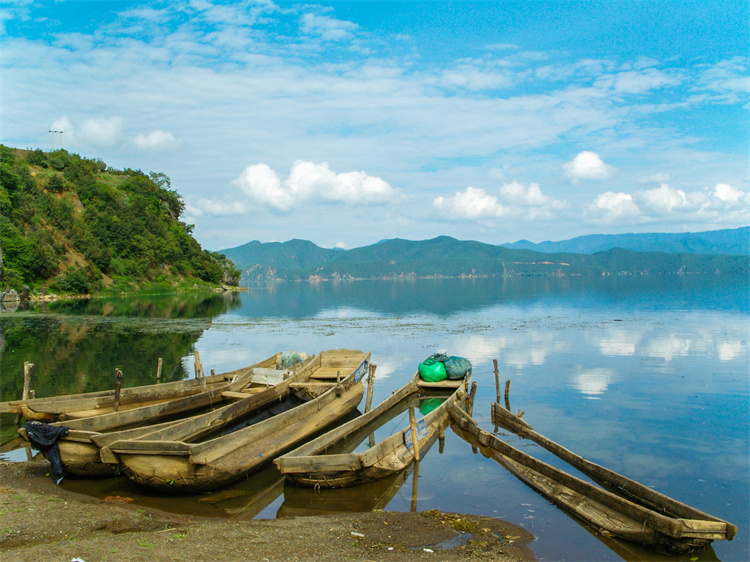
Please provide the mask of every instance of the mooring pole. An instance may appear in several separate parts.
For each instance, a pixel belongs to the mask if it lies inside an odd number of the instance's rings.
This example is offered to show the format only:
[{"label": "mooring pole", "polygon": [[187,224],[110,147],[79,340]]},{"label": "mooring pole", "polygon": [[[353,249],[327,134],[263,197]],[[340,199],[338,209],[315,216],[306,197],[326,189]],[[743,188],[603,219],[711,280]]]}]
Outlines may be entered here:
[{"label": "mooring pole", "polygon": [[115,390],[113,411],[117,413],[119,406],[123,378],[123,374],[120,369],[116,369],[115,376]]},{"label": "mooring pole", "polygon": [[378,365],[370,364],[369,369],[367,384],[368,385],[367,392],[365,409],[365,413],[369,412],[371,408],[372,401],[373,395],[373,387],[375,375],[375,371]]},{"label": "mooring pole", "polygon": [[419,450],[417,431],[415,414],[413,406],[410,406],[409,409],[410,433],[411,433],[412,445],[413,453],[415,461],[418,463],[420,459]]},{"label": "mooring pole", "polygon": [[498,364],[497,359],[493,359],[494,371],[495,380],[496,386],[496,392],[497,402],[501,401],[500,400],[500,390],[499,375]]},{"label": "mooring pole", "polygon": [[157,368],[156,379],[158,385],[160,382],[161,375],[162,371],[162,366],[163,362],[161,356],[160,358],[158,358]]},{"label": "mooring pole", "polygon": [[[24,362],[24,382],[21,399],[25,401],[29,399],[30,385],[31,372],[34,366],[35,365],[29,362]],[[20,413],[16,415],[15,424],[18,425],[22,416]]]}]

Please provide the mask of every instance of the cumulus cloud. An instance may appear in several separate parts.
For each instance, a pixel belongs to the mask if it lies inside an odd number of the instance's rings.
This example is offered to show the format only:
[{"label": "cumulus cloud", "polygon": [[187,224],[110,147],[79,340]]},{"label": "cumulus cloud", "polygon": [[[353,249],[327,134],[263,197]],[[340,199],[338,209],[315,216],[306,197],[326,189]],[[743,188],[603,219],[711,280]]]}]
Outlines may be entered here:
[{"label": "cumulus cloud", "polygon": [[171,132],[160,130],[156,130],[144,135],[143,134],[136,136],[133,140],[136,146],[142,150],[165,151],[177,148],[179,147],[181,143],[175,139]]},{"label": "cumulus cloud", "polygon": [[705,194],[698,192],[688,194],[683,190],[673,188],[666,184],[662,184],[659,188],[639,192],[637,195],[638,200],[642,202],[641,206],[651,214],[664,215],[677,211],[697,211],[709,201]]},{"label": "cumulus cloud", "polygon": [[517,181],[504,184],[499,190],[503,199],[510,203],[520,205],[527,206],[548,207],[546,208],[558,209],[564,207],[565,203],[543,194],[541,189],[538,183],[532,183],[527,187]]},{"label": "cumulus cloud", "polygon": [[603,162],[597,153],[590,151],[583,151],[576,156],[573,160],[564,164],[563,169],[565,176],[574,184],[583,179],[607,179],[612,175],[612,171],[611,167]]},{"label": "cumulus cloud", "polygon": [[433,200],[433,205],[438,208],[451,209],[450,217],[456,219],[474,219],[489,218],[512,215],[530,219],[534,219],[551,216],[551,210],[564,208],[566,203],[545,195],[537,183],[532,183],[527,186],[517,181],[512,181],[501,186],[499,190],[499,198],[479,188],[469,187],[463,192],[457,192],[451,197],[438,197]]},{"label": "cumulus cloud", "polygon": [[287,178],[282,182],[278,174],[266,164],[249,165],[234,182],[250,199],[284,211],[289,210],[297,204],[310,200],[337,202],[353,205],[362,204],[380,204],[389,202],[400,198],[400,192],[381,178],[368,175],[364,171],[340,173],[333,172],[327,163],[315,163],[307,161],[295,161]]},{"label": "cumulus cloud", "polygon": [[737,224],[746,224],[750,211],[750,193],[744,192],[728,184],[720,183],[702,190],[688,191],[663,183],[658,188],[641,190],[632,194],[609,192],[600,195],[588,207],[589,216],[611,221],[636,219],[640,222],[649,222],[657,219],[674,218],[684,223],[700,223],[726,227]]},{"label": "cumulus cloud", "polygon": [[449,211],[451,217],[471,219],[498,217],[506,213],[506,209],[499,203],[498,198],[487,193],[482,189],[469,186],[462,192],[456,192],[454,196],[450,197],[438,197],[433,200],[433,205],[438,208]]},{"label": "cumulus cloud", "polygon": [[634,217],[640,214],[638,207],[634,202],[632,194],[622,193],[616,193],[611,191],[599,195],[589,208],[589,211],[596,216],[599,216],[609,220]]}]

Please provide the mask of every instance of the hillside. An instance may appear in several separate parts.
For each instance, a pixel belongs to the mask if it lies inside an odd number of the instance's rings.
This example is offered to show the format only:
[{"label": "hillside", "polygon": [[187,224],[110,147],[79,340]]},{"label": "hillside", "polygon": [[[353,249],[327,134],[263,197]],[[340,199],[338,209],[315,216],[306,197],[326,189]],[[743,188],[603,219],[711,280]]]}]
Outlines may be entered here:
[{"label": "hillside", "polygon": [[444,235],[430,240],[418,241],[394,239],[347,251],[323,249],[310,242],[295,240],[283,243],[264,244],[257,241],[223,251],[242,271],[242,283],[248,283],[272,280],[316,280],[451,277],[498,277],[616,275],[658,275],[700,273],[747,274],[750,270],[750,259],[746,256],[706,255],[683,253],[647,253],[618,249],[613,249],[591,255],[568,253],[543,253],[526,250],[515,250],[474,241],[460,241]]},{"label": "hillside", "polygon": [[191,234],[193,227],[178,220],[185,206],[179,194],[171,188],[169,177],[154,172],[148,176],[137,170],[114,170],[98,159],[88,159],[60,150],[51,152],[19,150],[0,145],[0,247],[2,254],[0,265],[0,289],[29,287],[34,291],[49,291],[80,294],[104,291],[126,291],[150,286],[175,287],[179,286],[238,284],[239,273],[225,256],[203,250]]},{"label": "hillside", "polygon": [[689,253],[706,254],[750,255],[750,227],[691,233],[654,233],[580,236],[569,240],[555,242],[547,241],[536,244],[527,240],[500,245],[507,248],[529,250],[552,253],[565,252],[570,253],[591,254],[616,248],[645,252]]}]

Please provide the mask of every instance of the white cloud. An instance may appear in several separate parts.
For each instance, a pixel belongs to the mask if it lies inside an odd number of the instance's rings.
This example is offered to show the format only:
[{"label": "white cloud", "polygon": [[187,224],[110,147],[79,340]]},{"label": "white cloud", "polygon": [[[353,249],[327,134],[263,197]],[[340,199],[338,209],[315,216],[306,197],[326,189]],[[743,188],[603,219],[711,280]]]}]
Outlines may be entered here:
[{"label": "white cloud", "polygon": [[105,117],[84,119],[80,126],[76,126],[67,116],[62,116],[53,122],[49,129],[63,132],[63,146],[81,146],[100,149],[106,149],[118,146],[124,138],[124,119],[120,117]]},{"label": "white cloud", "polygon": [[527,206],[545,207],[553,209],[558,209],[564,207],[565,203],[543,194],[538,183],[530,183],[527,187],[517,181],[504,184],[499,190],[503,199],[512,204]]},{"label": "white cloud", "polygon": [[144,135],[139,135],[134,138],[134,143],[139,149],[144,150],[164,151],[174,149],[179,147],[181,143],[175,139],[171,132],[160,130],[156,130]]},{"label": "white cloud", "polygon": [[81,141],[88,145],[98,148],[110,148],[118,145],[122,141],[123,133],[124,119],[120,117],[112,117],[108,118],[92,118],[84,120],[81,126],[79,134]]},{"label": "white cloud", "polygon": [[351,205],[388,203],[400,198],[400,192],[381,178],[368,175],[364,171],[356,172],[337,173],[331,170],[326,162],[317,164],[309,161],[295,161],[286,180],[282,182],[277,173],[265,164],[250,165],[246,168],[235,182],[244,193],[253,200],[281,210],[289,210],[294,206],[308,200],[319,201],[341,202]]},{"label": "white cloud", "polygon": [[637,198],[641,203],[639,206],[645,213],[653,215],[665,215],[677,211],[689,212],[700,210],[708,201],[708,197],[704,194],[699,192],[687,193],[680,189],[676,189],[672,188],[666,184],[663,184],[658,188],[642,191],[637,194]]},{"label": "white cloud", "polygon": [[648,68],[637,71],[629,71],[621,72],[613,76],[602,79],[597,83],[600,85],[605,84],[613,90],[617,94],[641,94],[668,86],[673,86],[677,85],[682,81],[681,77],[676,75],[667,73],[653,68]]},{"label": "white cloud", "polygon": [[746,199],[747,194],[727,184],[717,184],[714,190],[713,194],[715,198],[729,205],[730,206],[740,202],[744,198]]},{"label": "white cloud", "polygon": [[353,39],[354,36],[352,32],[357,30],[359,26],[351,22],[337,19],[326,16],[322,16],[310,13],[306,13],[300,19],[301,30],[305,33],[313,35],[318,35],[323,39],[327,41],[340,41]]},{"label": "white cloud", "polygon": [[612,170],[610,166],[605,164],[597,153],[589,151],[583,151],[576,156],[573,160],[564,164],[563,168],[565,175],[573,184],[583,179],[608,179],[612,174]]},{"label": "white cloud", "polygon": [[190,215],[198,217],[209,216],[234,216],[246,214],[245,206],[240,202],[234,202],[224,203],[212,201],[201,197],[194,205],[186,206],[186,210]]},{"label": "white cloud", "polygon": [[464,192],[456,192],[453,197],[438,197],[433,200],[433,205],[438,208],[449,212],[445,217],[456,219],[462,218],[471,219],[498,217],[507,212],[505,208],[501,205],[496,197],[488,194],[482,189],[469,186]]},{"label": "white cloud", "polygon": [[638,207],[633,201],[632,195],[624,193],[607,192],[598,196],[594,202],[589,208],[589,212],[595,216],[599,216],[609,220],[636,217],[641,213]]}]

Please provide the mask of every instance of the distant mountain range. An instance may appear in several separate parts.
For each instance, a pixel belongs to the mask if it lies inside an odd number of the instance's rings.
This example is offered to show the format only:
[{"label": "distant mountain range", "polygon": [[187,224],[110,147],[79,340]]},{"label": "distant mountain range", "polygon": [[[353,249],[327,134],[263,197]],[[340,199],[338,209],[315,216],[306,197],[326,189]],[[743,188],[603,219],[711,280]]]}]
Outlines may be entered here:
[{"label": "distant mountain range", "polygon": [[556,242],[546,241],[537,244],[526,240],[500,245],[512,249],[519,249],[553,253],[561,252],[585,254],[591,254],[616,248],[645,252],[744,255],[750,255],[750,227],[741,228],[691,233],[654,233],[603,235],[589,235]]},{"label": "distant mountain range", "polygon": [[[636,251],[609,246],[603,251],[545,252],[499,246],[473,241],[461,241],[445,236],[423,241],[412,241],[400,239],[382,240],[375,244],[350,250],[326,249],[304,240],[267,243],[256,241],[222,251],[242,272],[242,284],[278,280],[324,280],[462,277],[492,277],[681,274],[697,273],[748,274],[750,262],[747,249],[743,255],[735,249],[741,245],[736,239],[748,236],[748,228],[704,233],[700,247],[721,250],[719,240],[731,241],[734,256],[716,251],[709,253]],[[651,237],[653,247],[665,248],[670,235],[631,235],[633,242],[639,236]],[[694,241],[693,248],[699,247],[699,243]]]}]

